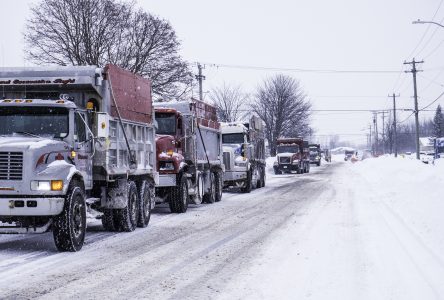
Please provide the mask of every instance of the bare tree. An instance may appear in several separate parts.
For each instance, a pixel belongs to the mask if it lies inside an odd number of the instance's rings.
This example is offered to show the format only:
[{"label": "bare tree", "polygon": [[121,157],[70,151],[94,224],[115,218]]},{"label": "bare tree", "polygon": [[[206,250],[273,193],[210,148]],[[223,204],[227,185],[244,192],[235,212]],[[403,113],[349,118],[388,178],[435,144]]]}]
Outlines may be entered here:
[{"label": "bare tree", "polygon": [[27,21],[25,36],[26,48],[25,53],[28,59],[38,64],[77,65],[97,65],[102,66],[108,63],[112,63],[152,79],[154,93],[158,96],[173,97],[183,92],[191,84],[192,74],[187,63],[183,61],[178,52],[180,45],[174,30],[169,22],[141,10],[135,10],[133,2],[120,2],[116,0],[42,0],[31,8],[31,16]]},{"label": "bare tree", "polygon": [[276,140],[280,137],[304,137],[310,133],[309,120],[311,105],[301,87],[298,81],[289,76],[280,74],[265,80],[262,85],[258,87],[255,99],[252,105],[253,111],[264,121],[266,128],[266,137],[268,141],[271,155],[276,155]]},{"label": "bare tree", "polygon": [[242,110],[244,106],[248,101],[248,95],[243,92],[240,86],[234,86],[228,85],[224,83],[222,87],[213,88],[211,91],[211,98],[216,106],[219,120],[223,122],[232,122],[240,120],[244,114]]}]

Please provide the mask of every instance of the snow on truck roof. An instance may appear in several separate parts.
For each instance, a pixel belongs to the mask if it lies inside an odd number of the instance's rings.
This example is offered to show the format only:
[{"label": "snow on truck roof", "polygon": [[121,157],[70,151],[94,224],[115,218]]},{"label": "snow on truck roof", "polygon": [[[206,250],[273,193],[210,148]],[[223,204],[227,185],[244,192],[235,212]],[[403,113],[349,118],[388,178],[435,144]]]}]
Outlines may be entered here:
[{"label": "snow on truck roof", "polygon": [[57,107],[76,108],[77,106],[71,101],[62,99],[56,100],[31,99],[3,99],[5,100],[0,100],[0,107],[26,106],[52,106]]}]

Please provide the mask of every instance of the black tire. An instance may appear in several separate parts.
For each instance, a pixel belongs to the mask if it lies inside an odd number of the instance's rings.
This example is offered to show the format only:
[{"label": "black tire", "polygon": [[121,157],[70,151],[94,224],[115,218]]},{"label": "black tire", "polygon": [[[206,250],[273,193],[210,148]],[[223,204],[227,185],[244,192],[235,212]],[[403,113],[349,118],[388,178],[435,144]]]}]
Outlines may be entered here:
[{"label": "black tire", "polygon": [[82,185],[78,181],[73,181],[69,186],[62,213],[54,218],[53,227],[53,235],[56,247],[60,251],[66,251],[75,252],[81,250],[83,245],[86,232],[86,206],[84,193]]},{"label": "black tire", "polygon": [[139,197],[137,191],[136,183],[132,181],[128,181],[127,186],[127,207],[123,209],[117,209],[114,217],[116,217],[116,223],[121,231],[130,232],[135,230],[137,226],[137,221],[139,213],[138,214],[139,208]]},{"label": "black tire", "polygon": [[320,160],[318,163],[317,161],[317,163],[318,168],[321,164]]},{"label": "black tire", "polygon": [[139,197],[139,214],[137,224],[138,227],[144,228],[148,226],[150,220],[151,212],[151,204],[153,195],[152,194],[151,186],[147,181],[143,181],[140,185],[139,192],[140,192]]},{"label": "black tire", "polygon": [[210,173],[210,189],[208,193],[204,194],[203,198],[203,202],[209,204],[211,204],[215,202],[216,200],[216,189],[215,178],[214,173]]},{"label": "black tire", "polygon": [[169,203],[170,211],[173,213],[184,213],[187,211],[188,205],[188,187],[187,183],[186,178],[185,176],[180,176],[179,185],[179,186],[172,188],[172,190],[169,197]]},{"label": "black tire", "polygon": [[222,200],[223,190],[223,177],[222,172],[217,171],[217,172],[214,173],[214,177],[216,185],[215,186],[215,202],[219,202]]},{"label": "black tire", "polygon": [[252,177],[251,170],[247,172],[247,178],[244,185],[241,189],[241,192],[244,193],[250,193],[252,189]]},{"label": "black tire", "polygon": [[101,221],[103,226],[106,231],[112,231],[110,232],[118,231],[119,229],[117,222],[116,224],[116,219],[118,219],[114,216],[116,215],[116,211],[112,209],[105,209],[103,213]]},{"label": "black tire", "polygon": [[261,187],[265,187],[266,181],[266,176],[265,167],[260,168],[262,169],[261,178]]},{"label": "black tire", "polygon": [[279,175],[283,173],[277,169],[274,170],[275,175]]}]

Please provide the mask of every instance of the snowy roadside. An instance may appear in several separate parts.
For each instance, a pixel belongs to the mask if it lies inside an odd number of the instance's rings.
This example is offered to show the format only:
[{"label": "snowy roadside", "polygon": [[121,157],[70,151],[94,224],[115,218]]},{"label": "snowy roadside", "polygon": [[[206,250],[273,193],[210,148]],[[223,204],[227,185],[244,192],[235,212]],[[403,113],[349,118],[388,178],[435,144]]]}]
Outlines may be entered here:
[{"label": "snowy roadside", "polygon": [[427,299],[444,297],[444,221],[442,214],[444,207],[442,196],[444,189],[444,163],[438,162],[434,167],[409,159],[383,157],[376,159],[369,159],[356,163],[342,163],[342,168],[328,184],[332,187],[289,220],[283,228],[266,241],[263,249],[247,269],[240,271],[226,289],[222,299],[298,299],[302,298],[319,299]]}]

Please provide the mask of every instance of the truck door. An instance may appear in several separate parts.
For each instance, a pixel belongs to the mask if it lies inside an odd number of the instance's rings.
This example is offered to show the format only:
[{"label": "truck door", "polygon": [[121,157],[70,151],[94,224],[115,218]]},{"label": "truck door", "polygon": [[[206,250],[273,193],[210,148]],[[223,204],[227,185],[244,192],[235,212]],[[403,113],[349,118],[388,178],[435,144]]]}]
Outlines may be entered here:
[{"label": "truck door", "polygon": [[75,114],[74,142],[75,144],[74,148],[76,152],[76,155],[74,159],[75,164],[77,168],[81,173],[84,179],[85,189],[92,189],[92,150],[93,142],[92,137],[90,132],[87,128],[85,123],[88,119],[86,113],[82,111],[76,111]]}]

